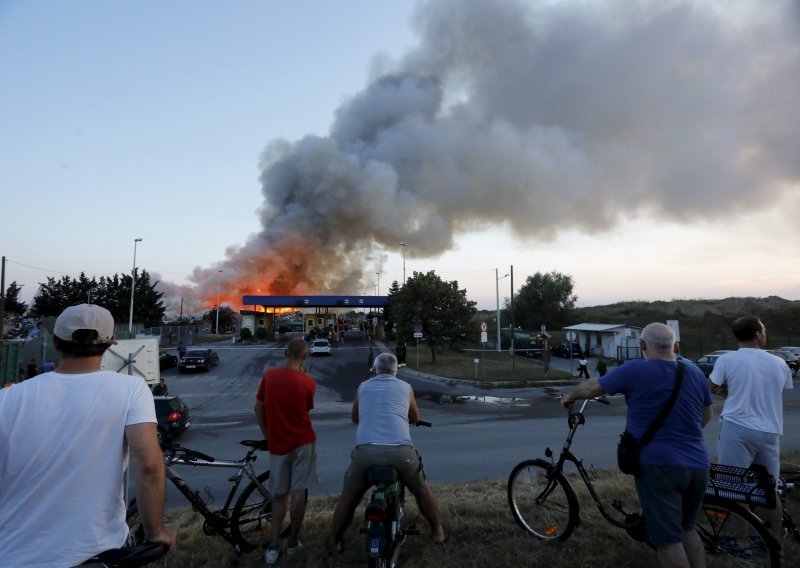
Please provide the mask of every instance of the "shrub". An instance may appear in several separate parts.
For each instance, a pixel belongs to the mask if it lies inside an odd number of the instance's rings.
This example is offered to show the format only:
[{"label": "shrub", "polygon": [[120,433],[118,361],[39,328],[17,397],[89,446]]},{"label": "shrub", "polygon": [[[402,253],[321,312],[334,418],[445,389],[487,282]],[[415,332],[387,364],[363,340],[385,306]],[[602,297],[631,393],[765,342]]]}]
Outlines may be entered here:
[{"label": "shrub", "polygon": [[249,329],[251,328],[243,327],[240,333],[240,336],[242,341],[248,341],[252,340],[253,336],[253,332]]}]

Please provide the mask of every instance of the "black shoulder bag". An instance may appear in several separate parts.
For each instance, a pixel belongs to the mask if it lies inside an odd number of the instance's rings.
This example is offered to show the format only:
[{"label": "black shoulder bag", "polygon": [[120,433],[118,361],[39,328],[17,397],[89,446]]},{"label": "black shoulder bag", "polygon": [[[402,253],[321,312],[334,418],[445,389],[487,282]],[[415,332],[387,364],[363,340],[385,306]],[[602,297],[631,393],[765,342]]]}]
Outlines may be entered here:
[{"label": "black shoulder bag", "polygon": [[678,362],[675,385],[667,402],[640,440],[638,440],[626,429],[620,437],[617,452],[618,466],[621,471],[626,474],[637,476],[641,473],[640,454],[641,448],[650,442],[658,429],[662,426],[667,416],[675,404],[683,380],[684,370],[684,363]]}]

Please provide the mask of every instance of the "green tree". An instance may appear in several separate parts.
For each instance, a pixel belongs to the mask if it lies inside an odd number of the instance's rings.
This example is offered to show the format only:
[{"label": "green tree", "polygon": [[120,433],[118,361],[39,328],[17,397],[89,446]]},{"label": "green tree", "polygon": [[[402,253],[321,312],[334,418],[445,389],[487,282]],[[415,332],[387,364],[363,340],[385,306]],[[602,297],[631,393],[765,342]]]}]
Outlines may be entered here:
[{"label": "green tree", "polygon": [[[46,283],[40,283],[40,290],[35,299],[31,311],[35,315],[43,317],[50,316],[56,317],[67,307],[89,302],[102,306],[109,310],[118,325],[129,321],[130,313],[131,275],[116,275],[109,277],[101,277],[99,282],[93,278],[89,280],[83,272],[77,279],[65,276],[58,280],[48,277]],[[157,326],[162,323],[165,309],[162,300],[163,293],[154,290],[157,282],[151,283],[149,273],[143,270],[136,279],[133,320],[147,327]]]},{"label": "green tree", "polygon": [[445,282],[432,271],[425,273],[415,272],[402,287],[392,287],[388,296],[388,304],[384,310],[393,321],[398,342],[410,342],[413,338],[414,326],[418,324],[422,326],[423,340],[430,346],[432,359],[435,364],[437,349],[456,342],[466,341],[477,332],[471,320],[476,311],[476,302],[466,299],[466,289],[459,289],[457,281]]},{"label": "green tree", "polygon": [[4,299],[5,297],[4,309],[7,314],[14,314],[21,317],[28,309],[28,305],[26,303],[19,301],[19,295],[21,291],[21,287],[17,285],[16,281],[10,283],[5,292]]},{"label": "green tree", "polygon": [[[219,326],[223,333],[224,333],[231,329],[237,322],[237,317],[234,311],[229,306],[223,306],[219,308]],[[205,314],[205,319],[209,322],[212,333],[217,333],[216,329],[217,317],[217,307],[215,306]]]},{"label": "green tree", "polygon": [[[514,297],[514,324],[528,330],[537,330],[543,324],[549,329],[558,329],[565,325],[570,312],[574,307],[578,297],[573,294],[574,283],[571,276],[555,271],[547,273],[538,272],[528,277]],[[504,311],[507,318],[510,313],[510,300],[506,298]]]}]

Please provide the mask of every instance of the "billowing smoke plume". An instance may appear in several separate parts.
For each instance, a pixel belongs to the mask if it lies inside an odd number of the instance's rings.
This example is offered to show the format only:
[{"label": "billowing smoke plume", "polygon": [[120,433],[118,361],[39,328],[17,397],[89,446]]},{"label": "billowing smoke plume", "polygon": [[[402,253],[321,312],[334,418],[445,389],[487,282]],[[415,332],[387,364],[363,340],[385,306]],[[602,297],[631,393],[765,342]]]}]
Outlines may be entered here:
[{"label": "billowing smoke plume", "polygon": [[356,293],[371,287],[385,247],[394,250],[404,241],[411,256],[427,257],[449,250],[460,232],[501,224],[524,236],[546,236],[568,227],[597,233],[613,225],[621,216],[640,211],[689,222],[711,215],[732,215],[768,204],[771,198],[800,181],[800,15],[793,1],[700,3],[696,1],[516,2],[508,0],[434,0],[419,7],[414,22],[421,38],[418,46],[338,109],[329,136],[272,142],[263,154],[261,181],[265,200],[260,213],[263,230],[241,247],[232,247],[219,267],[196,270],[195,280],[203,297],[215,298],[215,271],[224,269],[228,302],[236,303],[242,293]]}]

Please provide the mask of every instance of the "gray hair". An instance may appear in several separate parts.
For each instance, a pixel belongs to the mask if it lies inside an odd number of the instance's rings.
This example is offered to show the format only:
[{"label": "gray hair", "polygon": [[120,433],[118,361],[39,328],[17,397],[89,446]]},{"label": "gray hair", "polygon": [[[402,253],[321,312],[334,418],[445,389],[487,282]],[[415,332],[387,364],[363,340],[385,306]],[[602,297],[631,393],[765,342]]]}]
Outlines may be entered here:
[{"label": "gray hair", "polygon": [[381,353],[374,359],[373,366],[377,374],[386,373],[395,375],[398,367],[398,361],[394,354],[388,353]]},{"label": "gray hair", "polygon": [[673,329],[662,323],[651,323],[644,328],[641,334],[641,340],[648,346],[657,351],[672,352],[675,344],[675,335]]}]

